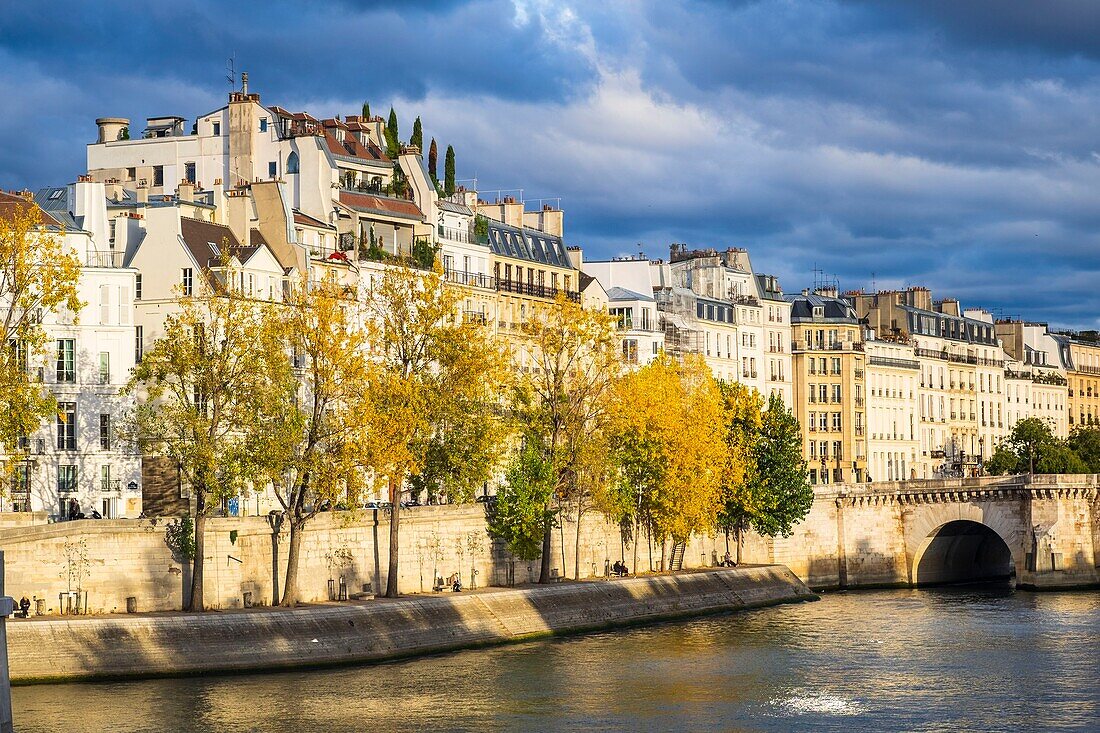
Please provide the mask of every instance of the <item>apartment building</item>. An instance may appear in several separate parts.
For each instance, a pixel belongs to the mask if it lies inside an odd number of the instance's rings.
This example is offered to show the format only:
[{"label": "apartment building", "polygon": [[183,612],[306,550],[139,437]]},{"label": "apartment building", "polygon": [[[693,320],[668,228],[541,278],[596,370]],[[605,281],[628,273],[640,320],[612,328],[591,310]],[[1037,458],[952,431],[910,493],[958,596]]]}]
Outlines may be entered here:
[{"label": "apartment building", "polygon": [[873,331],[867,331],[864,340],[866,360],[866,396],[868,480],[883,481],[905,480],[915,477],[918,462],[919,444],[917,439],[918,419],[918,388],[921,369],[912,343],[876,338]]},{"label": "apartment building", "polygon": [[[764,395],[768,395],[768,364],[766,312],[748,254],[744,249],[730,248],[720,252],[713,249],[689,250],[682,244],[672,244],[669,262],[657,261],[651,263],[651,281],[665,336],[665,350],[676,357],[692,353],[702,355],[717,379],[743,383]],[[773,330],[784,330],[781,324],[772,322]],[[781,384],[777,371],[775,384]]]},{"label": "apartment building", "polygon": [[766,346],[765,396],[777,395],[788,408],[793,408],[794,403],[793,368],[791,349],[791,327],[790,322],[791,304],[785,297],[777,277],[758,273],[756,277],[758,290],[762,303],[762,310],[765,314],[764,326]]},{"label": "apartment building", "polygon": [[1068,382],[1058,340],[1049,333],[1046,324],[1007,320],[998,320],[994,327],[1006,353],[1005,379],[1006,431],[1010,432],[1017,422],[1028,417],[1039,417],[1048,423],[1056,437],[1065,438],[1069,435]]},{"label": "apartment building", "polygon": [[866,367],[862,328],[856,313],[848,302],[838,297],[835,290],[824,289],[814,293],[808,291],[785,297],[791,305],[790,313],[795,412],[802,427],[804,448],[811,483],[818,484],[865,481],[867,477]]},{"label": "apartment building", "polygon": [[[617,319],[624,360],[628,365],[644,366],[664,351],[664,331],[661,326],[660,316],[653,293],[650,276],[651,262],[643,255],[605,260],[584,260],[579,262],[583,277],[593,278],[602,285],[606,293],[609,313]],[[583,259],[579,248],[569,248],[575,262]]]},{"label": "apartment building", "polygon": [[1100,341],[1091,340],[1080,334],[1051,334],[1058,344],[1068,383],[1067,398],[1068,430],[1072,432],[1075,427],[1100,424]]},{"label": "apartment building", "polygon": [[530,216],[524,209],[524,204],[510,197],[491,203],[477,200],[475,213],[485,217],[484,223],[490,256],[489,260],[497,294],[496,304],[497,332],[516,347],[517,366],[522,370],[530,367],[530,359],[525,347],[526,340],[521,329],[538,307],[553,303],[559,294],[576,302],[581,302],[580,273],[564,243],[562,228],[562,211],[537,212],[538,216]]},{"label": "apartment building", "polygon": [[32,378],[46,386],[57,399],[57,415],[20,441],[18,452],[7,457],[15,463],[5,507],[20,511],[44,511],[59,521],[95,511],[105,517],[137,517],[142,511],[140,459],[131,446],[118,439],[117,430],[133,402],[119,394],[133,367],[134,299],[135,271],[124,265],[121,254],[111,246],[104,186],[83,178],[71,185],[42,189],[34,197],[0,193],[0,217],[33,205],[43,210],[43,236],[62,236],[64,249],[77,253],[82,268],[77,290],[83,306],[77,314],[63,310],[42,315],[48,338],[44,352],[24,355]]},{"label": "apartment building", "polygon": [[874,294],[853,293],[846,296],[860,318],[881,337],[912,343],[916,357],[921,366],[918,400],[920,454],[917,467],[917,478],[926,478],[975,472],[1005,434],[1004,403],[1004,356],[991,318],[962,315],[957,301],[949,299],[933,303],[929,289],[914,286],[904,291],[885,291]]}]

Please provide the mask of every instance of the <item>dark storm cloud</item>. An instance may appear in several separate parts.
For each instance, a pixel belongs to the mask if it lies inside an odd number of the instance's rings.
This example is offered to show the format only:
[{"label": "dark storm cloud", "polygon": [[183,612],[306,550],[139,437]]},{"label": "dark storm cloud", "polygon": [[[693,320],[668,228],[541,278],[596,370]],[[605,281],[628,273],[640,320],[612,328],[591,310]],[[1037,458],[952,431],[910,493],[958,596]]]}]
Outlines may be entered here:
[{"label": "dark storm cloud", "polygon": [[365,98],[382,114],[395,102],[403,124],[422,114],[426,134],[458,149],[459,177],[477,176],[483,189],[522,186],[527,197],[562,196],[570,239],[593,257],[644,251],[661,257],[671,240],[702,246],[748,246],[758,269],[778,274],[789,291],[812,283],[814,267],[839,276],[843,287],[925,285],[970,304],[1065,325],[1097,327],[1100,297],[1100,3],[1072,0],[1043,2],[918,0],[889,2],[789,0],[573,3],[544,0],[286,2],[119,5],[53,2],[49,16],[27,3],[6,6],[0,33],[0,92],[7,108],[0,122],[0,186],[34,186],[71,179],[80,171],[95,116],[177,114],[192,117],[225,103],[225,59],[232,55],[266,101],[325,115],[354,112]]}]

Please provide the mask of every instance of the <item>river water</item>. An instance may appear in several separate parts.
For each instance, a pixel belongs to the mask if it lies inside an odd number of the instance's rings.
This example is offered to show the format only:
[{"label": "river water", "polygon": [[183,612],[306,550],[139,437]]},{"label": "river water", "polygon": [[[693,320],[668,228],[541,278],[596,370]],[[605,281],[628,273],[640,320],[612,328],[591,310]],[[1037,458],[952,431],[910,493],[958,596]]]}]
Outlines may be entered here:
[{"label": "river water", "polygon": [[626,630],[548,640],[379,665],[321,671],[97,684],[28,687],[12,690],[17,731],[41,731],[289,731],[295,733],[362,730],[599,731],[1100,731],[1100,593],[1033,594],[992,587],[824,594],[822,601]]}]

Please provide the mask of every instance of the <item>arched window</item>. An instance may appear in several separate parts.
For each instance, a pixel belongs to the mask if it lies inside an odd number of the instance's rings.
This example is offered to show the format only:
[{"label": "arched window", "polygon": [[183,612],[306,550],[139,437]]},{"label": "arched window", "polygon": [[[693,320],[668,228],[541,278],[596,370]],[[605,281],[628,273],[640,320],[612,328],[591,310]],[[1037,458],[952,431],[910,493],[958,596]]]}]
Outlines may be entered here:
[{"label": "arched window", "polygon": [[287,158],[286,169],[287,174],[295,174],[299,173],[299,157],[296,151],[292,151]]}]

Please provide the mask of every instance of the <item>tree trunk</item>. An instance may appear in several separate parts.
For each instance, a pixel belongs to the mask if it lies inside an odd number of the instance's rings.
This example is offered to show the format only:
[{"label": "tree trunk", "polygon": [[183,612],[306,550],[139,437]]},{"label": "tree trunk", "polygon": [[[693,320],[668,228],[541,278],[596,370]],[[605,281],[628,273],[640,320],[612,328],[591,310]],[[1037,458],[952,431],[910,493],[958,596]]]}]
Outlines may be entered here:
[{"label": "tree trunk", "polygon": [[583,514],[581,502],[578,500],[577,515],[576,542],[575,551],[575,580],[580,580],[580,558],[581,536],[581,519]]},{"label": "tree trunk", "polygon": [[551,543],[552,535],[552,524],[547,522],[544,529],[542,553],[541,558],[539,584],[545,584],[550,582]]},{"label": "tree trunk", "polygon": [[390,478],[390,496],[391,508],[389,538],[389,550],[387,583],[385,597],[390,598],[395,598],[399,596],[398,585],[399,523],[400,515],[400,481]]},{"label": "tree trunk", "polygon": [[742,557],[743,535],[742,525],[739,521],[736,528],[736,533],[735,537],[736,541],[736,563],[739,567],[742,562]]},{"label": "tree trunk", "polygon": [[631,566],[635,575],[638,575],[638,544],[640,537],[640,518],[636,516],[634,536],[633,539],[633,565]]},{"label": "tree trunk", "polygon": [[282,598],[280,605],[284,607],[293,607],[297,605],[298,599],[298,570],[303,519],[291,517],[290,520],[288,558]]},{"label": "tree trunk", "polygon": [[205,544],[205,503],[200,491],[196,503],[196,514],[194,523],[195,539],[194,546],[195,550],[193,559],[191,591],[188,603],[184,610],[191,611],[204,611],[203,580]]}]

